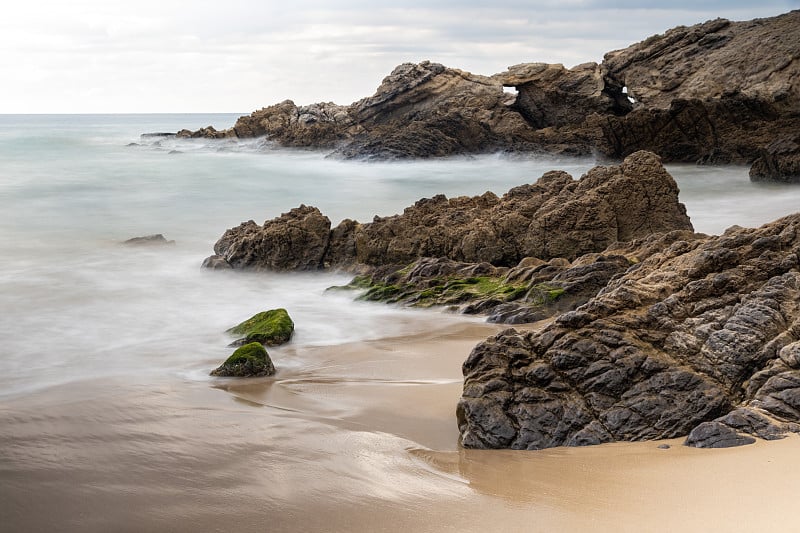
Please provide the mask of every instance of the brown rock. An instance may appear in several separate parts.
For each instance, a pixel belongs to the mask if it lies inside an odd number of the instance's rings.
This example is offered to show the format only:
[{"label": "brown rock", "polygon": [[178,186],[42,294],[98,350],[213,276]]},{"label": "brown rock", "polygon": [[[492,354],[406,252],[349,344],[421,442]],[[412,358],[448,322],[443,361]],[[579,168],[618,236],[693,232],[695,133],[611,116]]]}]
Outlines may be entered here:
[{"label": "brown rock", "polygon": [[300,270],[315,270],[323,267],[323,259],[328,247],[330,236],[330,220],[321,214],[317,208],[302,205],[274,219],[266,221],[261,227],[251,220],[226,231],[214,246],[215,255],[225,260],[232,268],[239,269]]},{"label": "brown rock", "polygon": [[442,195],[420,200],[400,214],[388,217],[375,217],[371,223],[360,224],[347,219],[330,233],[330,222],[315,208],[302,206],[260,226],[251,221],[227,231],[215,245],[215,252],[235,268],[291,269],[348,268],[355,266],[406,265],[421,257],[441,257],[468,263],[489,263],[496,266],[515,266],[525,257],[574,259],[584,254],[601,251],[616,241],[629,241],[657,232],[692,228],[684,206],[678,202],[678,187],[653,153],[639,152],[628,157],[620,166],[594,167],[577,182],[565,172],[548,172],[534,184],[513,188],[501,198],[490,192],[474,197],[447,198]]},{"label": "brown rock", "polygon": [[614,248],[651,254],[621,275],[613,279],[596,296],[575,310],[564,314],[540,333],[504,332],[476,347],[464,364],[465,386],[457,412],[463,445],[471,447],[505,447],[530,449],[564,445],[581,445],[622,440],[648,440],[691,435],[687,443],[696,446],[726,446],[749,442],[748,434],[772,439],[800,429],[800,312],[800,213],[756,229],[732,228],[720,237],[661,234]]}]

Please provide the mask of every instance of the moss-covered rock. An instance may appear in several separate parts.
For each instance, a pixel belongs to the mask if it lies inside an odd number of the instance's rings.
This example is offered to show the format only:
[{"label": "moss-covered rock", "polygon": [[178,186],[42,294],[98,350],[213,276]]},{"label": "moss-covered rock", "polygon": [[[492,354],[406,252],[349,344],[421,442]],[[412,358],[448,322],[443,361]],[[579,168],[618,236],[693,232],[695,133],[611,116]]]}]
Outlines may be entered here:
[{"label": "moss-covered rock", "polygon": [[258,342],[252,342],[242,346],[235,350],[231,356],[220,366],[211,372],[211,375],[225,377],[254,377],[269,376],[274,374],[276,370],[264,346]]},{"label": "moss-covered rock", "polygon": [[345,288],[361,291],[358,300],[387,302],[417,307],[443,306],[465,314],[486,314],[490,322],[517,324],[541,320],[575,308],[593,296],[615,275],[625,271],[632,263],[622,255],[587,254],[573,262],[558,258],[546,262],[529,258],[512,268],[495,267],[487,263],[463,263],[444,258],[423,258],[403,267],[385,267],[374,270],[371,274],[356,276]]},{"label": "moss-covered rock", "polygon": [[227,330],[231,334],[244,336],[231,343],[231,346],[239,346],[255,342],[259,343],[265,346],[275,346],[286,343],[291,339],[294,329],[294,324],[285,308],[280,308],[259,313],[247,320]]}]

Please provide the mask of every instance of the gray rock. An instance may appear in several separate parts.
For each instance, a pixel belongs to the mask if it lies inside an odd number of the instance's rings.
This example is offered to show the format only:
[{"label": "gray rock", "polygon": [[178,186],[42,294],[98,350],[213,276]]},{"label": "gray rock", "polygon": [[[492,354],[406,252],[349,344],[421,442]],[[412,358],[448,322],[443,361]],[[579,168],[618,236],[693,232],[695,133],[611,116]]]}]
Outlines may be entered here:
[{"label": "gray rock", "polygon": [[[750,443],[753,436],[773,440],[800,429],[800,347],[800,273],[797,254],[800,249],[800,213],[754,229],[734,227],[719,237],[657,235],[611,248],[630,257],[642,253],[643,260],[612,280],[582,307],[562,315],[541,332],[522,334],[510,329],[477,346],[464,364],[464,391],[458,407],[458,421],[465,447],[501,446],[522,449],[626,440],[651,440],[691,435],[686,444],[694,446],[729,446]],[[502,413],[502,439],[490,434],[493,413]]]},{"label": "gray rock", "polygon": [[154,234],[140,237],[135,237],[122,242],[123,245],[130,246],[149,246],[172,245],[176,244],[174,240],[168,240],[161,234]]}]

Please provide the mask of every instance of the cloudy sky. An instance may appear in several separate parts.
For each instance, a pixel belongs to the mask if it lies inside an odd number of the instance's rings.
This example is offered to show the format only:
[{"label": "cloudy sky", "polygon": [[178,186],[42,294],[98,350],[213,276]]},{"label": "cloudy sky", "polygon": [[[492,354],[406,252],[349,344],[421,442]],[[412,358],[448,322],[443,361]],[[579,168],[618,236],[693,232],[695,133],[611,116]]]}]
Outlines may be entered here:
[{"label": "cloudy sky", "polygon": [[181,112],[246,112],[289,98],[300,104],[325,101],[347,104],[371,93],[396,64],[427,59],[480,74],[493,74],[512,64],[535,61],[556,62],[569,66],[588,61],[600,61],[604,52],[626,46],[677,25],[688,25],[719,17],[740,20],[771,16],[800,8],[800,0],[623,1],[581,0],[505,1],[410,0],[402,3],[361,0],[322,1],[310,0],[70,0],[25,0],[4,6],[0,30],[0,113]]}]

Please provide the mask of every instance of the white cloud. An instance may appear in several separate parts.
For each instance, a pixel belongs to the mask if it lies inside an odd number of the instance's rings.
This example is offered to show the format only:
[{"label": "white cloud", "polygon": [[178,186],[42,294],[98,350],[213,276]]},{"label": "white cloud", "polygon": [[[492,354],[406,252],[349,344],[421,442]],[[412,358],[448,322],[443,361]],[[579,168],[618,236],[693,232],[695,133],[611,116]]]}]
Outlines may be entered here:
[{"label": "white cloud", "polygon": [[561,62],[567,65],[601,59],[604,52],[627,45],[678,24],[691,24],[718,16],[740,19],[774,15],[798,6],[798,1],[732,2],[642,2],[605,2],[597,0],[507,1],[488,7],[486,2],[445,0],[433,1],[410,0],[400,6],[363,0],[332,2],[297,0],[291,2],[231,0],[225,2],[198,0],[189,4],[172,0],[78,0],[71,2],[35,0],[6,7],[0,25],[0,112],[154,112],[249,111],[290,97],[301,104],[324,100],[348,103],[372,93],[382,78],[399,62],[429,60],[488,75],[512,64],[529,61]]}]

